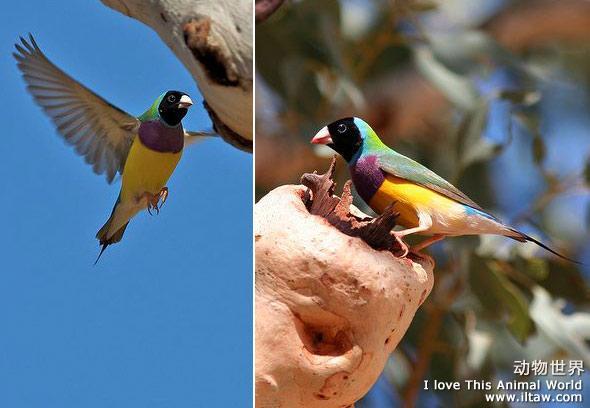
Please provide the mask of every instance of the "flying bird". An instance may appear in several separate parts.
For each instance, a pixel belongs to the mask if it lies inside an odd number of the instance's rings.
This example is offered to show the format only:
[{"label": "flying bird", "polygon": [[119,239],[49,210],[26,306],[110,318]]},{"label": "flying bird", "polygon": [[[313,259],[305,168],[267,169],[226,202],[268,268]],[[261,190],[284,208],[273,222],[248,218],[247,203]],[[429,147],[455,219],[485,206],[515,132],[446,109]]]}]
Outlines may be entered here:
[{"label": "flying bird", "polygon": [[186,93],[172,90],[161,94],[141,116],[135,117],[116,107],[62,71],[45,56],[31,35],[28,41],[20,37],[21,43],[15,45],[17,51],[13,55],[32,96],[54,123],[58,132],[92,167],[95,173],[104,174],[110,184],[120,172],[122,181],[119,195],[109,218],[96,235],[101,247],[97,261],[108,246],[121,240],[130,219],[143,209],[159,211],[168,196],[167,182],[180,160],[184,146],[212,133],[202,132],[188,132],[184,130],[181,122],[193,102]]},{"label": "flying bird", "polygon": [[556,255],[569,261],[574,261],[560,254],[539,241],[505,224],[482,208],[457,188],[427,168],[415,161],[398,153],[383,143],[373,129],[362,119],[350,117],[333,122],[321,129],[312,139],[310,143],[327,145],[343,157],[348,164],[352,181],[359,195],[377,214],[381,214],[391,203],[399,214],[397,221],[405,229],[392,232],[401,244],[405,256],[410,250],[401,238],[411,234],[431,235],[426,239],[411,249],[419,251],[447,236],[489,234],[502,235],[521,242],[530,241]]}]

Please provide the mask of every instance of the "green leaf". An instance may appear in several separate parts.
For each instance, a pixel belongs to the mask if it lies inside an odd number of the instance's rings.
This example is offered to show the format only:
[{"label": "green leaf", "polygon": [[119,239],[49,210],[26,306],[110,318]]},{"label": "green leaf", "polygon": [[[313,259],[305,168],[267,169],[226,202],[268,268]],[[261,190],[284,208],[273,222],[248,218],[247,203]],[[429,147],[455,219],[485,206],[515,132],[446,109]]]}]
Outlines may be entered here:
[{"label": "green leaf", "polygon": [[540,128],[539,118],[533,115],[517,111],[513,111],[513,117],[521,123],[530,133],[534,137],[541,137],[539,128]]},{"label": "green leaf", "polygon": [[489,105],[486,101],[482,101],[477,107],[471,111],[466,112],[463,117],[457,131],[457,140],[458,154],[460,155],[471,145],[481,139],[481,136],[486,126],[488,117]]},{"label": "green leaf", "polygon": [[488,140],[482,138],[478,141],[472,145],[467,148],[461,160],[461,164],[463,168],[475,163],[488,161],[493,158],[499,155],[503,150],[504,145],[489,142]]},{"label": "green leaf", "polygon": [[424,0],[420,0],[422,1],[413,1],[409,3],[409,9],[414,12],[426,12],[435,10],[439,7],[438,6],[437,2]]},{"label": "green leaf", "polygon": [[452,71],[435,58],[431,49],[427,45],[416,46],[414,52],[414,58],[418,69],[426,79],[427,79],[450,101],[459,108],[466,110],[472,110],[478,107],[481,98],[472,81]]},{"label": "green leaf", "polygon": [[[522,123],[530,133],[533,139],[531,149],[534,162],[538,165],[542,164],[545,159],[546,155],[546,146],[540,131],[540,127],[539,118],[531,115],[527,115],[521,112],[514,113],[514,117]],[[550,183],[550,180],[546,180],[546,182]]]},{"label": "green leaf", "polygon": [[340,3],[335,0],[328,0],[320,2],[313,0],[302,0],[296,4],[280,8],[281,12],[274,15],[264,23],[256,26],[256,34],[260,40],[257,49],[257,61],[266,61],[256,65],[256,72],[264,81],[282,100],[287,108],[311,118],[318,112],[324,99],[317,87],[315,74],[321,69],[338,75],[342,73],[339,51],[342,45],[342,39],[339,31],[340,23]]},{"label": "green leaf", "polygon": [[496,280],[492,286],[497,293],[500,299],[510,313],[510,318],[508,322],[508,328],[517,339],[522,343],[534,330],[534,325],[529,315],[528,303],[522,291],[504,276],[494,262],[490,266],[492,280]]},{"label": "green leaf", "polygon": [[483,61],[492,61],[495,66],[509,67],[511,71],[515,71],[524,78],[539,80],[543,80],[545,76],[525,64],[521,58],[500,44],[488,33],[482,30],[460,29],[445,33],[438,31],[433,35],[428,35],[428,40],[431,45],[434,54],[439,61],[457,73],[464,74],[481,71]]},{"label": "green leaf", "polygon": [[566,350],[571,357],[580,358],[584,359],[585,364],[590,364],[590,350],[586,342],[590,339],[590,314],[583,312],[578,312],[566,315],[561,312],[563,306],[563,302],[553,300],[549,293],[539,285],[532,289],[533,295],[533,300],[530,306],[530,313],[532,318],[535,322],[538,330],[556,346],[563,350]]},{"label": "green leaf", "polygon": [[547,278],[549,274],[549,268],[546,260],[539,258],[530,258],[525,260],[526,264],[524,271],[525,273],[537,281],[541,281]]},{"label": "green leaf", "polygon": [[496,316],[500,316],[508,315],[507,324],[509,330],[518,341],[523,342],[534,332],[535,328],[534,324],[529,315],[528,303],[527,299],[522,291],[506,277],[499,267],[498,261],[485,261],[481,260],[478,262],[473,262],[471,273],[471,286],[473,291],[489,312]]},{"label": "green leaf", "polygon": [[511,141],[510,137],[505,143],[494,143],[482,137],[483,132],[488,122],[488,118],[489,104],[483,100],[474,110],[466,112],[464,117],[457,131],[457,154],[459,158],[460,169],[464,169],[475,163],[488,161],[493,158],[499,155]]},{"label": "green leaf", "polygon": [[536,91],[524,90],[503,90],[497,95],[502,99],[507,100],[513,103],[521,105],[530,106],[536,104],[540,100],[541,96],[540,92]]},{"label": "green leaf", "polygon": [[534,162],[538,165],[542,164],[546,156],[546,147],[544,141],[539,135],[535,135],[533,139],[532,147],[533,155]]},{"label": "green leaf", "polygon": [[587,304],[590,300],[590,290],[584,278],[577,265],[556,260],[547,260],[548,272],[547,278],[538,283],[547,290],[553,296],[565,299],[575,304]]}]

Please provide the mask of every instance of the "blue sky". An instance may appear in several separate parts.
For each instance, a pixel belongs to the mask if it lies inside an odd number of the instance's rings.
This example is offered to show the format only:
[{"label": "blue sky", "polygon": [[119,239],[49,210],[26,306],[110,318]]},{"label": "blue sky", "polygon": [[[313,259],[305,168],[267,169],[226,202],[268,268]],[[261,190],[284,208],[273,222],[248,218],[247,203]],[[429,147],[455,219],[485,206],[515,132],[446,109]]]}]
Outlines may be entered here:
[{"label": "blue sky", "polygon": [[0,169],[3,180],[0,289],[0,407],[238,407],[251,403],[252,265],[251,229],[252,177],[251,156],[215,139],[188,148],[169,184],[170,196],[159,217],[141,214],[132,221],[121,243],[108,248],[97,267],[92,265],[100,247],[93,236],[108,216],[118,193],[119,184],[109,185],[97,175],[57,135],[50,122],[27,93],[11,55],[14,41],[31,31],[49,58],[64,70],[114,104],[133,114],[141,114],[161,92],[170,89],[186,90],[196,103],[184,122],[187,128],[198,129],[211,126],[192,78],[152,30],[104,6],[98,1],[16,2],[5,8],[0,29],[0,74],[2,89],[0,116],[3,124]]}]

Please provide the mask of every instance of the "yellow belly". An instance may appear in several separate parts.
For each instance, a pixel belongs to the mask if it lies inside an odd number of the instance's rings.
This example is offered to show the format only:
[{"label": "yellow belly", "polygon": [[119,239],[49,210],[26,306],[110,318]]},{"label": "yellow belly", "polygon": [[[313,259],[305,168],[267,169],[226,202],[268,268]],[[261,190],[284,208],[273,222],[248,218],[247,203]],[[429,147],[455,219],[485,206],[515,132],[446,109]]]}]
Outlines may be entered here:
[{"label": "yellow belly", "polygon": [[182,151],[177,153],[171,153],[157,152],[147,148],[141,142],[137,136],[133,143],[126,161],[122,176],[121,200],[126,201],[135,200],[145,192],[149,192],[153,194],[158,194],[165,185],[175,169],[182,155]]},{"label": "yellow belly", "polygon": [[457,211],[458,207],[458,203],[451,199],[434,191],[403,179],[392,176],[386,176],[385,180],[379,189],[374,195],[369,204],[372,209],[379,214],[383,212],[385,208],[395,201],[394,209],[400,214],[397,220],[399,224],[407,228],[416,227],[418,224],[418,212],[423,211],[430,214],[437,213],[453,213]]}]

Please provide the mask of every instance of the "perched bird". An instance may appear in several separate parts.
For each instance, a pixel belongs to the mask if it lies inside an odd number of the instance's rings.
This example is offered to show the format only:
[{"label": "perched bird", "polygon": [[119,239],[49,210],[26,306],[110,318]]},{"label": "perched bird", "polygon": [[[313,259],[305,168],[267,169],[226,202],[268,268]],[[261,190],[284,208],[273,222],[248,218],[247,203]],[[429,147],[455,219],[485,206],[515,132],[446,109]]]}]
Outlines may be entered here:
[{"label": "perched bird", "polygon": [[122,176],[121,190],[110,217],[96,235],[101,247],[97,262],[107,246],[121,240],[130,219],[142,209],[158,211],[168,195],[166,184],[181,158],[184,146],[195,140],[212,134],[205,132],[185,132],[181,122],[193,102],[185,92],[169,91],[159,96],[146,112],[136,118],[114,106],[69,76],[52,63],[39,48],[31,35],[29,42],[21,37],[21,44],[14,45],[18,52],[13,54],[27,84],[27,88],[37,102],[53,121],[60,135],[92,166],[95,173],[104,174],[110,184],[119,172]]},{"label": "perched bird", "polygon": [[418,251],[448,236],[487,234],[503,235],[521,242],[530,241],[562,258],[575,262],[553,250],[537,240],[505,224],[487,212],[454,186],[430,170],[413,160],[398,153],[384,144],[370,126],[360,118],[345,118],[334,122],[323,128],[312,138],[311,143],[327,145],[341,155],[348,164],[354,186],[361,198],[378,214],[382,213],[389,205],[394,204],[394,208],[399,214],[397,222],[406,229],[392,232],[403,247],[405,257],[410,250],[401,238],[411,234],[431,235],[431,237],[413,247],[413,251]]}]

